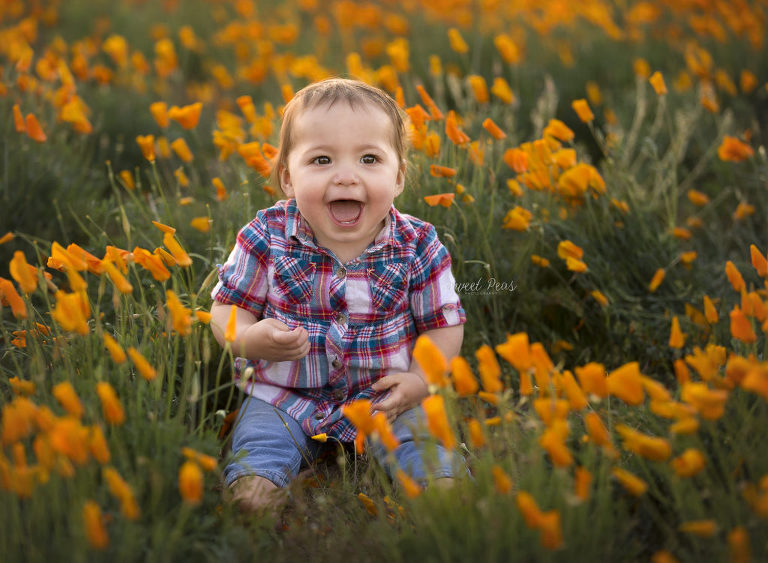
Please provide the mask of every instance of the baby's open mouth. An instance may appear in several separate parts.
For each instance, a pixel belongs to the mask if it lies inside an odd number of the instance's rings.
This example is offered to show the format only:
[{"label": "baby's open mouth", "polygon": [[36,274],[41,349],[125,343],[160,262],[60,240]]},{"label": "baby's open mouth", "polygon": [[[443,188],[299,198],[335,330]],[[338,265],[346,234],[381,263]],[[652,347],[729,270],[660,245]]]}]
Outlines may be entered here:
[{"label": "baby's open mouth", "polygon": [[335,222],[344,225],[353,225],[358,221],[362,213],[363,205],[361,202],[354,200],[341,199],[332,201],[329,204],[329,211]]}]

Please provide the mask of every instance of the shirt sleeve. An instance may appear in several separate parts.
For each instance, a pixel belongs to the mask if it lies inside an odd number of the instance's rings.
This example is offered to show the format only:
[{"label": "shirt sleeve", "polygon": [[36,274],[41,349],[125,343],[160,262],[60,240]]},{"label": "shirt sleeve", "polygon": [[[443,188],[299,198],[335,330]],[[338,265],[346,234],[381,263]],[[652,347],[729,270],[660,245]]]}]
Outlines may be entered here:
[{"label": "shirt sleeve", "polygon": [[446,248],[439,240],[434,226],[427,224],[418,238],[415,259],[413,265],[409,288],[410,305],[416,328],[419,333],[429,330],[462,324],[466,322],[466,316],[455,288],[455,280],[451,271],[451,258]]},{"label": "shirt sleeve", "polygon": [[269,233],[265,226],[263,215],[261,211],[253,221],[241,229],[237,236],[235,245],[225,263],[218,265],[218,281],[211,294],[213,299],[222,303],[234,305],[250,312],[260,319],[264,309],[268,285],[268,265],[270,253]]}]

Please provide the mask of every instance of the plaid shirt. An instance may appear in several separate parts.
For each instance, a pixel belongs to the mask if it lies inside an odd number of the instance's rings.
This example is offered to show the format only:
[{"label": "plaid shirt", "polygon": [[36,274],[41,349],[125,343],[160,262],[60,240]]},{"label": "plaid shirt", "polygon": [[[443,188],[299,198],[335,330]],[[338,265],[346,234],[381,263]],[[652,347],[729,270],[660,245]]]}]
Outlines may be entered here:
[{"label": "plaid shirt", "polygon": [[290,198],[262,211],[239,232],[235,246],[225,264],[219,266],[219,280],[211,296],[221,303],[235,305],[252,313],[258,318],[276,318],[291,328],[302,326],[309,332],[310,352],[301,360],[277,362],[236,358],[235,375],[244,391],[279,408],[298,421],[308,436],[325,432],[343,441],[355,439],[355,428],[341,413],[341,406],[357,399],[380,400],[370,386],[383,376],[409,370],[415,338],[423,331],[465,323],[465,314],[455,290],[449,253],[440,242],[432,225],[391,208],[383,228],[360,257],[343,265],[330,251],[316,245],[311,228],[301,216],[294,200]]}]

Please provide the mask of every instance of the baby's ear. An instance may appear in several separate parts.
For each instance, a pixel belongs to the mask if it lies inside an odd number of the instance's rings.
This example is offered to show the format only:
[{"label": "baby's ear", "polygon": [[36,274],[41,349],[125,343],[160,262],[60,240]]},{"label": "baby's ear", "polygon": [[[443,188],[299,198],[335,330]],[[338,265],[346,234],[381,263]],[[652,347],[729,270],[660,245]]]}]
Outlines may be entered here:
[{"label": "baby's ear", "polygon": [[281,165],[279,169],[278,176],[280,187],[283,192],[286,196],[290,198],[294,197],[295,193],[292,185],[290,177],[290,173],[287,166]]},{"label": "baby's ear", "polygon": [[396,196],[403,192],[404,187],[406,175],[406,162],[402,161],[396,178],[395,193]]}]

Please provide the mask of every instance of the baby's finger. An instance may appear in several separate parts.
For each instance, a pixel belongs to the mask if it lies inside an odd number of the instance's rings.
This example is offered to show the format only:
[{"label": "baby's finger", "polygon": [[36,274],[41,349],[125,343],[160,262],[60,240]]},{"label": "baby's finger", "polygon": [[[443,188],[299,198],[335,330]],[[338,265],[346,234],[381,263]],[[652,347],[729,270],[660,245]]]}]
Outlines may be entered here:
[{"label": "baby's finger", "polygon": [[307,333],[305,329],[299,327],[290,331],[275,331],[272,336],[274,341],[278,344],[288,347],[294,347],[301,346],[307,339]]},{"label": "baby's finger", "polygon": [[395,375],[388,375],[383,377],[371,386],[376,391],[383,391],[391,388],[399,382],[399,378]]}]

